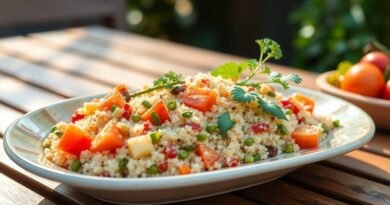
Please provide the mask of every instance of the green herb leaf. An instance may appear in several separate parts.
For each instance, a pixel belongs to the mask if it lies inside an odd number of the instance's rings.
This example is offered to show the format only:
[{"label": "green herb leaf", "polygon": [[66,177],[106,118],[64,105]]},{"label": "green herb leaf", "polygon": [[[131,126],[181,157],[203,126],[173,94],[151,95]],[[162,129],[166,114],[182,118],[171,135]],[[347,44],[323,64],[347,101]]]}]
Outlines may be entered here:
[{"label": "green herb leaf", "polygon": [[282,119],[288,121],[288,120],[285,115],[281,108],[277,105],[275,104],[269,103],[260,98],[256,98],[258,99],[258,104],[260,105],[264,112],[268,113],[275,116],[279,119]]},{"label": "green herb leaf", "polygon": [[182,80],[183,82],[183,76],[172,71],[168,71],[170,72],[166,73],[161,77],[154,81],[154,86],[164,86],[166,88],[172,88],[173,86],[172,84],[181,82]]},{"label": "green herb leaf", "polygon": [[244,61],[246,62],[239,63],[233,62],[229,62],[219,66],[214,70],[211,73],[211,75],[216,76],[220,76],[225,79],[230,79],[234,81],[237,81],[243,71],[248,67],[250,63],[249,61]]},{"label": "green herb leaf", "polygon": [[226,136],[228,131],[235,125],[235,123],[232,119],[231,121],[230,114],[227,112],[225,112],[217,117],[217,122],[219,130],[219,132],[222,136]]},{"label": "green herb leaf", "polygon": [[289,74],[286,76],[284,76],[280,73],[276,72],[272,72],[269,76],[269,82],[279,84],[285,89],[288,89],[289,87],[289,82],[293,82],[296,84],[297,84],[301,83],[302,79],[296,74]]},{"label": "green herb leaf", "polygon": [[264,54],[267,54],[266,60],[268,58],[279,59],[283,56],[280,47],[280,45],[276,42],[270,39],[266,38],[258,40],[254,41],[259,45],[260,49],[261,57],[263,53]]},{"label": "green herb leaf", "polygon": [[238,86],[235,86],[231,92],[234,101],[239,102],[247,103],[253,101],[255,101],[258,96],[258,94],[253,92],[246,92],[245,90]]},{"label": "green herb leaf", "polygon": [[180,74],[174,73],[176,72],[168,71],[170,72],[166,73],[162,76],[153,82],[153,87],[143,90],[136,92],[130,95],[130,97],[135,97],[144,94],[160,89],[165,88],[170,89],[174,87],[175,85],[184,83],[183,76]]}]

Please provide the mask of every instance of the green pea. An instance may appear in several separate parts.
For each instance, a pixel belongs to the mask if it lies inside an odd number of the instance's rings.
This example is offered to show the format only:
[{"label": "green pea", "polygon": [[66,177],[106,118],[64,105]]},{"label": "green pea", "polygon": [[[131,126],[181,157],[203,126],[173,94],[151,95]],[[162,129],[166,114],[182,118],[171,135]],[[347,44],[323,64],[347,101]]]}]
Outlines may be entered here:
[{"label": "green pea", "polygon": [[156,112],[152,112],[151,115],[152,119],[155,124],[156,125],[160,125],[161,123],[160,117],[159,116]]},{"label": "green pea", "polygon": [[244,163],[248,163],[246,164],[250,163],[253,163],[254,161],[254,157],[251,155],[246,155],[244,158]]},{"label": "green pea", "polygon": [[118,106],[117,105],[113,105],[111,108],[111,113],[112,111],[113,113]]},{"label": "green pea", "polygon": [[136,123],[140,121],[141,120],[141,116],[137,114],[133,114],[135,115],[131,115],[133,116],[131,117],[133,122]]},{"label": "green pea", "polygon": [[279,124],[277,125],[279,134],[284,135],[288,134],[287,133],[287,130],[285,126],[283,124]]},{"label": "green pea", "polygon": [[55,135],[58,135],[56,136],[60,138],[61,136],[62,138],[63,132],[59,131],[58,131],[57,132],[56,130]]},{"label": "green pea", "polygon": [[290,153],[294,152],[294,145],[292,143],[288,143],[284,145],[283,152],[286,153]]},{"label": "green pea", "polygon": [[158,167],[155,165],[153,165],[148,168],[147,169],[147,173],[152,175],[156,175],[158,172]]},{"label": "green pea", "polygon": [[184,149],[189,152],[194,151],[195,150],[197,145],[196,144],[193,144],[186,146]]},{"label": "green pea", "polygon": [[206,126],[206,130],[208,133],[212,133],[216,132],[218,127],[216,126],[218,125],[210,124]]},{"label": "green pea", "polygon": [[180,150],[179,153],[179,158],[182,159],[186,159],[188,157],[189,153],[185,150]]},{"label": "green pea", "polygon": [[176,101],[170,101],[167,105],[168,109],[171,110],[175,110],[176,108]]},{"label": "green pea", "polygon": [[188,118],[192,117],[193,113],[191,112],[183,112],[182,115],[182,117],[187,118]]},{"label": "green pea", "polygon": [[340,120],[334,120],[333,122],[333,126],[336,128],[340,127]]},{"label": "green pea", "polygon": [[161,135],[159,132],[153,132],[155,133],[151,133],[150,136],[152,140],[153,143],[158,143],[160,139]]},{"label": "green pea", "polygon": [[254,141],[255,140],[251,137],[247,138],[246,138],[244,142],[244,143],[246,146],[250,146],[253,145]]},{"label": "green pea", "polygon": [[271,97],[275,97],[276,96],[274,92],[270,91],[266,94]]},{"label": "green pea", "polygon": [[48,144],[43,147],[45,148],[50,148],[51,146],[52,145]]},{"label": "green pea", "polygon": [[329,128],[325,125],[324,124],[322,125],[323,131],[324,134],[328,134],[329,132]]},{"label": "green pea", "polygon": [[256,155],[255,153],[254,157],[253,155],[254,159],[255,162],[261,160],[261,155],[257,153]]},{"label": "green pea", "polygon": [[146,100],[145,99],[142,103],[143,106],[148,109],[152,107],[152,105],[150,104],[151,103]]},{"label": "green pea", "polygon": [[55,132],[58,128],[55,126],[53,126],[50,131],[50,133],[51,133]]},{"label": "green pea", "polygon": [[292,115],[293,114],[291,109],[288,109],[286,112],[287,115]]},{"label": "green pea", "polygon": [[196,137],[198,141],[204,141],[208,139],[208,138],[207,134],[200,133],[202,134],[197,134]]},{"label": "green pea", "polygon": [[82,165],[80,160],[77,159],[73,161],[70,166],[70,170],[74,172],[78,172],[81,167],[81,165]]},{"label": "green pea", "polygon": [[119,172],[123,174],[127,174],[128,170],[127,166],[129,161],[126,157],[122,157],[124,158],[120,158],[118,161],[118,164]]}]

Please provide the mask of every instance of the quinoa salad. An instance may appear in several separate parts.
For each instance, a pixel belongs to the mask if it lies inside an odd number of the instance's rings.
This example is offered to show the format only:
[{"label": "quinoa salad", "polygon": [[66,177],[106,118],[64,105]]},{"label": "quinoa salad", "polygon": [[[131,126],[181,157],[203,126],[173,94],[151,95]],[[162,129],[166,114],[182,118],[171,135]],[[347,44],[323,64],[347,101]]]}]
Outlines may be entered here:
[{"label": "quinoa salad", "polygon": [[[184,78],[180,74],[169,72],[154,81],[154,83],[136,92],[131,92],[124,84],[120,84],[104,97],[87,102],[74,112],[69,122],[59,122],[52,128],[42,144],[44,160],[77,173],[95,176],[125,178],[183,175],[252,164],[282,154],[296,152],[301,149],[317,148],[329,131],[339,126],[339,121],[328,117],[314,116],[315,99],[298,92],[286,97],[274,87],[289,89],[288,83],[300,83],[301,79],[295,73],[286,76],[270,71],[265,62],[269,59],[277,59],[281,57],[281,52],[278,44],[270,39],[257,40],[261,53],[260,58],[241,62],[229,62],[218,67],[210,73],[202,73]],[[261,74],[264,80],[258,80]]]}]

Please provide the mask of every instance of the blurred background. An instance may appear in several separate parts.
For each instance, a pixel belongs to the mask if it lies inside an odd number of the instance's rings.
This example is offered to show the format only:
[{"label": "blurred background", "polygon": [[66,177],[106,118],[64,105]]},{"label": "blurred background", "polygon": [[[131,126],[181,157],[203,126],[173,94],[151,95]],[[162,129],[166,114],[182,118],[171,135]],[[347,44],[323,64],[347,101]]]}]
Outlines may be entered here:
[{"label": "blurred background", "polygon": [[29,0],[1,0],[0,5],[0,37],[23,35],[33,32],[44,31],[77,26],[90,25],[101,25],[158,38],[222,52],[234,54],[254,59],[258,54],[258,49],[253,39],[268,37],[280,42],[285,56],[277,63],[318,72],[335,69],[336,65],[343,60],[357,62],[363,54],[362,48],[373,38],[389,48],[390,44],[390,0],[294,0],[285,1],[265,0],[216,0],[212,1],[190,0],[51,0],[35,0],[33,5]]}]

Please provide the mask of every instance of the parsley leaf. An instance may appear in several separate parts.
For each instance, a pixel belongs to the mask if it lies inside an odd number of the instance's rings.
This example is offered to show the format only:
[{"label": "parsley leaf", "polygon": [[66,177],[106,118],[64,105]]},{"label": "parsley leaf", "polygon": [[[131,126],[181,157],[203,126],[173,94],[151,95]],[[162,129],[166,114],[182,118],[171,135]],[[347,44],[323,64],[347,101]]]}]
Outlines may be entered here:
[{"label": "parsley leaf", "polygon": [[246,62],[239,63],[233,62],[229,62],[222,65],[218,66],[215,70],[211,72],[211,75],[216,76],[220,76],[225,79],[232,79],[233,81],[237,81],[243,71],[248,67],[248,63]]},{"label": "parsley leaf", "polygon": [[219,131],[220,134],[224,137],[226,136],[228,131],[235,125],[235,123],[232,119],[231,121],[230,114],[227,112],[225,112],[217,117],[217,123]]},{"label": "parsley leaf", "polygon": [[285,115],[280,106],[279,106],[275,104],[269,103],[260,98],[257,98],[257,101],[259,105],[260,105],[264,112],[268,113],[275,116],[279,119],[282,119],[288,121],[288,120]]},{"label": "parsley leaf", "polygon": [[168,88],[172,88],[174,84],[177,84],[183,81],[183,76],[172,71],[168,71],[170,72],[166,73],[162,76],[156,80],[155,79],[154,83],[153,83],[155,87],[161,86],[164,87]]},{"label": "parsley leaf", "polygon": [[232,90],[231,93],[234,101],[238,102],[247,103],[249,102],[256,101],[263,111],[274,116],[275,116],[279,119],[288,120],[285,115],[281,108],[277,105],[275,104],[269,103],[263,100],[258,93],[252,92],[247,92],[239,86],[235,86]]},{"label": "parsley leaf", "polygon": [[184,83],[183,76],[180,74],[176,73],[172,71],[168,71],[170,72],[164,74],[164,75],[157,79],[153,82],[153,87],[133,93],[130,97],[134,97],[160,89],[164,88],[171,89],[175,85]]},{"label": "parsley leaf", "polygon": [[293,82],[296,84],[297,84],[301,83],[302,79],[296,74],[290,74],[286,76],[284,76],[281,74],[276,72],[272,72],[269,76],[269,83],[276,83],[281,85],[284,89],[288,89],[289,87],[289,83],[287,82]]},{"label": "parsley leaf", "polygon": [[234,101],[239,102],[247,103],[255,100],[258,95],[257,93],[251,92],[246,92],[245,90],[238,86],[235,86],[231,92]]}]

